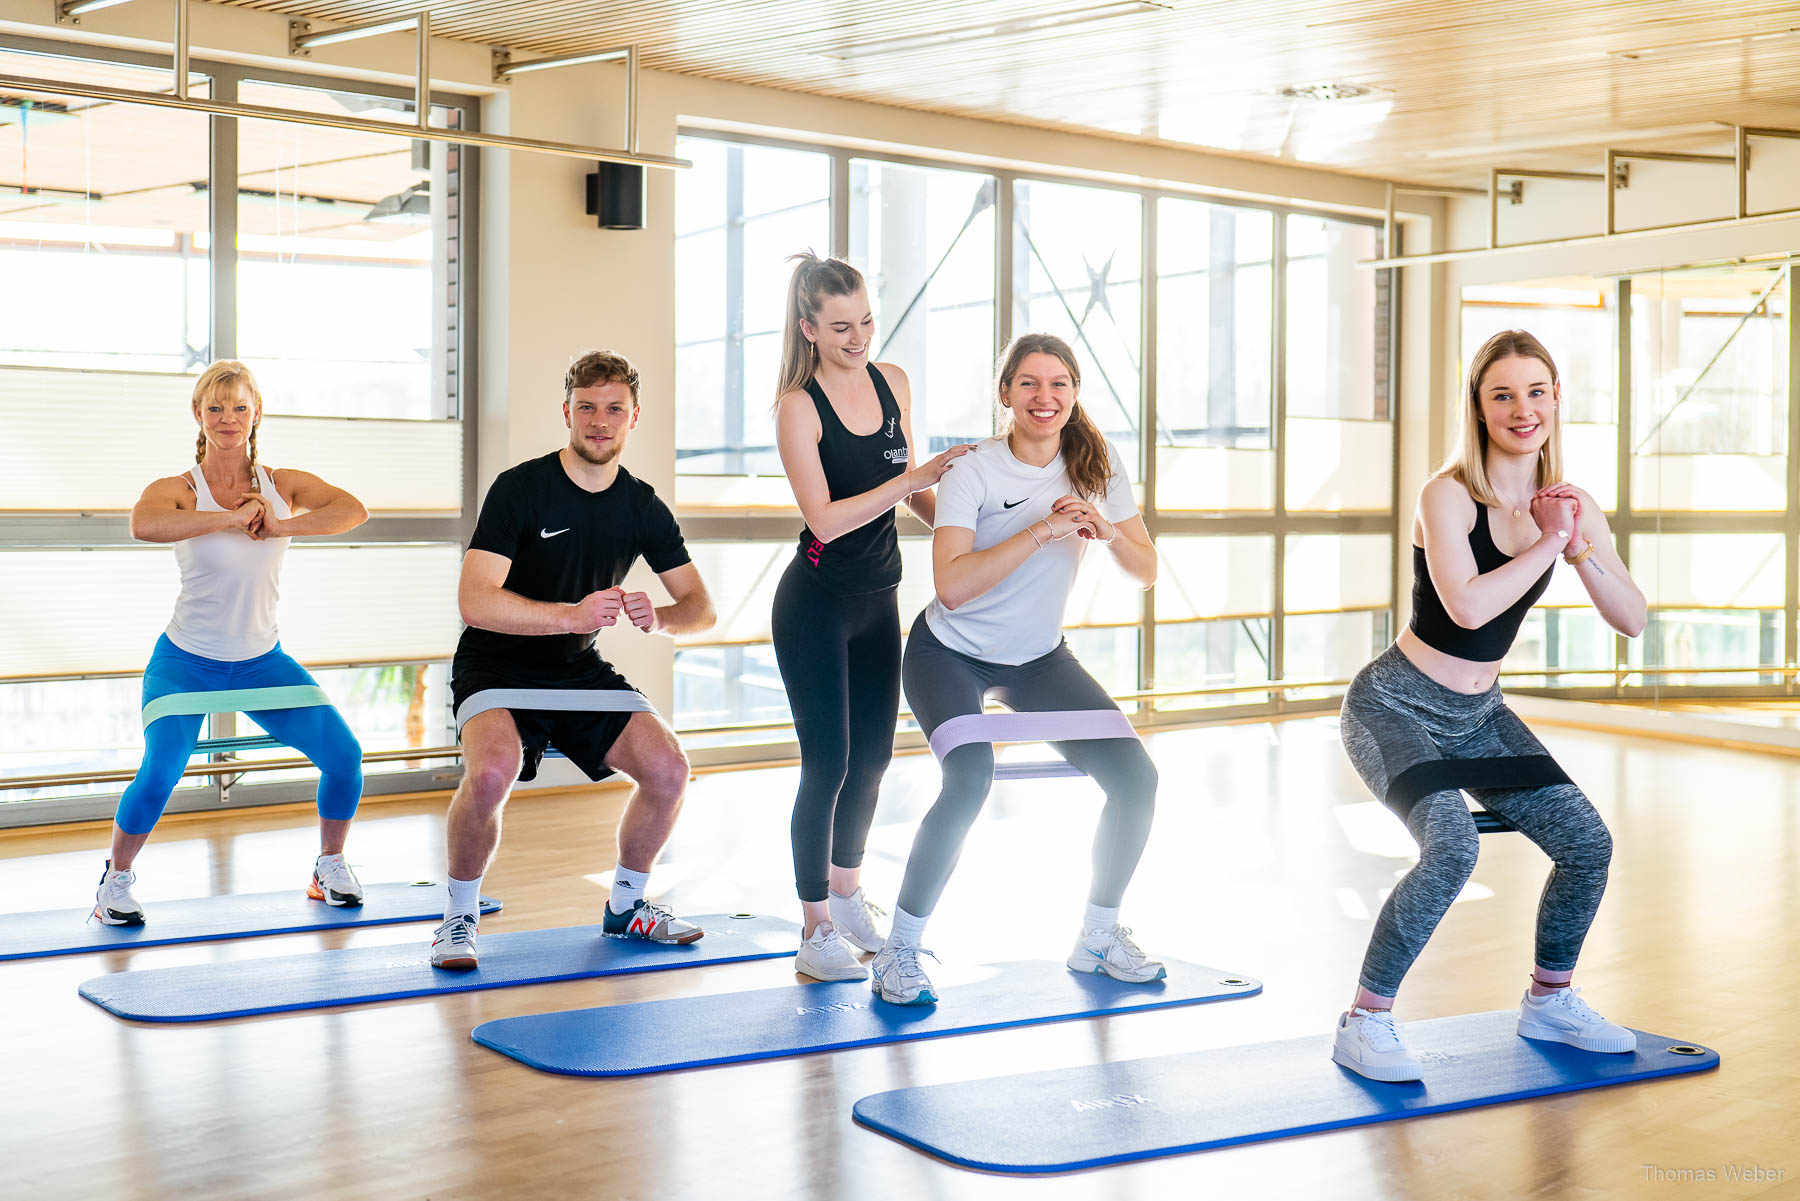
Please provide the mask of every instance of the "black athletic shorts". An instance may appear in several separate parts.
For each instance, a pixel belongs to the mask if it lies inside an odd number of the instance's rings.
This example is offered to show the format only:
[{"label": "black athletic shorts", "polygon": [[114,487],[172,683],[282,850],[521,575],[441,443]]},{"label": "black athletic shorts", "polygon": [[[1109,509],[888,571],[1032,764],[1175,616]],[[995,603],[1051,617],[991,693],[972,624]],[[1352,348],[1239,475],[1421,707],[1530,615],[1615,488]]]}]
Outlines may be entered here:
[{"label": "black athletic shorts", "polygon": [[[553,746],[596,782],[615,773],[603,762],[633,714],[509,709],[521,739],[523,758],[519,781],[533,781],[546,750]],[[597,655],[574,663],[553,679],[523,675],[490,662],[477,662],[461,655],[453,662],[451,683],[454,708],[459,708],[470,695],[490,689],[632,690],[633,686],[606,661]]]}]

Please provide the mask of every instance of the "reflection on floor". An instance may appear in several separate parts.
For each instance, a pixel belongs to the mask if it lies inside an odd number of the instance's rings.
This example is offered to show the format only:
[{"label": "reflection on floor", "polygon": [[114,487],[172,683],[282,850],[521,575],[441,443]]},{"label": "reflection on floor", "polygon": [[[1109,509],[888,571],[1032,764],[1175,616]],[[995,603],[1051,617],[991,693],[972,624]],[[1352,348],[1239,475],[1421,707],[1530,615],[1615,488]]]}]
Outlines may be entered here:
[{"label": "reflection on floor", "polygon": [[[1361,1198],[1702,1196],[1662,1173],[1753,1164],[1786,1180],[1719,1177],[1704,1197],[1774,1196],[1800,1179],[1791,999],[1800,988],[1792,915],[1800,905],[1800,763],[1784,758],[1545,727],[1542,737],[1609,820],[1618,844],[1610,888],[1577,979],[1609,1017],[1706,1041],[1725,1056],[1720,1072],[1030,1182],[987,1177],[941,1164],[851,1124],[851,1103],[881,1089],[1281,1038],[1324,1030],[1348,998],[1371,920],[1413,849],[1400,826],[1370,801],[1338,747],[1334,717],[1167,733],[1150,740],[1163,777],[1155,834],[1124,911],[1146,948],[1259,976],[1267,992],[1254,1000],[623,1081],[543,1076],[470,1043],[477,1022],[516,1014],[794,983],[785,959],[185,1027],[131,1027],[76,998],[76,984],[102,972],[370,945],[418,946],[427,927],[394,927],[0,964],[6,1010],[3,1194],[25,1198],[463,1197],[806,1198],[1138,1197]],[[976,826],[926,941],[950,965],[1066,954],[1084,896],[1097,791],[1079,779],[1003,783]],[[750,909],[795,917],[787,833],[796,770],[719,773],[700,777],[650,891],[690,913]],[[1497,835],[1401,995],[1402,1021],[1515,1005],[1530,965],[1532,917],[1547,862],[1518,835]],[[483,930],[515,930],[592,921],[604,899],[621,790],[517,798],[486,890],[508,904]],[[170,821],[139,861],[141,900],[302,885],[312,856],[309,815],[287,810]],[[54,829],[0,837],[0,912],[83,904],[100,870],[102,831]],[[352,834],[351,857],[367,881],[441,875],[441,799],[371,803]],[[864,873],[871,896],[891,902],[917,822],[936,791],[932,759],[908,755],[889,774]]]}]

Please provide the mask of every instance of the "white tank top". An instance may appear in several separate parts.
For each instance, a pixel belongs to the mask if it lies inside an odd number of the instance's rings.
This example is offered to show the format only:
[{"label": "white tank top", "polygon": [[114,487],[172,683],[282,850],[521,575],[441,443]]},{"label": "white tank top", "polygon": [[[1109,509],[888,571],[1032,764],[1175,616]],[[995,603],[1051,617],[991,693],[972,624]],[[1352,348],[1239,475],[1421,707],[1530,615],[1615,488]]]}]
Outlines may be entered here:
[{"label": "white tank top", "polygon": [[[276,621],[280,568],[290,540],[286,537],[257,541],[236,528],[178,541],[172,545],[180,571],[181,585],[173,617],[165,633],[179,649],[224,663],[240,661],[263,655],[278,645],[279,636]],[[274,517],[285,520],[293,515],[266,469],[255,467],[262,495]],[[217,512],[225,510],[215,501],[198,463],[188,475],[196,493],[196,511]]]}]

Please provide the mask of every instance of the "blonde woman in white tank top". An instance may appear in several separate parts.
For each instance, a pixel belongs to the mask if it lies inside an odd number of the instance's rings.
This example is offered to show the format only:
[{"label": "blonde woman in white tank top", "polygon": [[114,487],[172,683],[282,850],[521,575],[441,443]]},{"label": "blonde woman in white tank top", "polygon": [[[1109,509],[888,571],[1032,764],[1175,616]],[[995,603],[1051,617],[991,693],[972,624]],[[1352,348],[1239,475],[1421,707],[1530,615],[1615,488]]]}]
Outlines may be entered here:
[{"label": "blonde woman in white tank top", "polygon": [[[280,648],[276,612],[280,566],[291,538],[344,533],[367,520],[367,511],[354,496],[304,471],[267,469],[256,462],[256,432],[262,416],[262,397],[248,368],[234,360],[214,363],[197,381],[191,405],[199,428],[194,468],[150,484],[130,514],[130,532],[138,540],[172,544],[181,572],[181,590],[172,619],[144,672],[143,702],[176,693],[314,684],[312,676]],[[320,706],[248,713],[253,721],[318,765],[321,846],[308,894],[333,906],[361,904],[362,889],[342,857],[344,843],[362,788],[360,746],[335,707]],[[136,925],[145,921],[142,909],[131,895],[132,865],[165,806],[199,738],[199,715],[172,715],[157,719],[146,731],[144,761],[121,800],[113,831],[112,850],[96,899],[94,916],[108,925]]]}]

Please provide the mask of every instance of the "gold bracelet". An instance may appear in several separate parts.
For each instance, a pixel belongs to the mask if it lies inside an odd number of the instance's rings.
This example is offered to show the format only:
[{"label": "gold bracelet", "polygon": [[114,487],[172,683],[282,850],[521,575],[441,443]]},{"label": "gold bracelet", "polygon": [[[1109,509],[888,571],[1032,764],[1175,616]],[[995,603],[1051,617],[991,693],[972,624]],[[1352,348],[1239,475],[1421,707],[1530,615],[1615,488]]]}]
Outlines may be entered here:
[{"label": "gold bracelet", "polygon": [[1590,539],[1585,549],[1578,555],[1571,558],[1565,555],[1565,562],[1572,567],[1577,567],[1594,553],[1595,545]]}]

